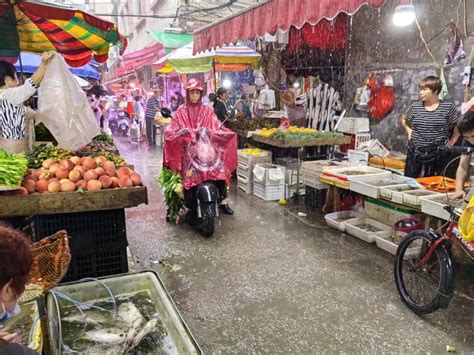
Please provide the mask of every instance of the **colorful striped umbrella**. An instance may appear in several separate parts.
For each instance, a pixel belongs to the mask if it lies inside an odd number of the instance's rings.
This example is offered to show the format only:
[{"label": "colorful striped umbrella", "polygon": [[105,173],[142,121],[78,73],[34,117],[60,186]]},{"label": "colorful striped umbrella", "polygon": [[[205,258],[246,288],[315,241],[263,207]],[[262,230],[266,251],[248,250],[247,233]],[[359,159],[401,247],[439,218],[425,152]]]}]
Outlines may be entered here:
[{"label": "colorful striped umbrella", "polygon": [[49,4],[41,4],[23,0],[0,0],[0,32],[2,38],[0,42],[0,57],[18,57],[20,51],[34,52],[39,53],[50,50],[59,52],[70,66],[79,67],[89,63],[92,54],[97,62],[102,63],[107,60],[110,45],[118,45],[123,53],[127,44],[126,39],[120,35],[115,24],[98,18],[81,11]]}]

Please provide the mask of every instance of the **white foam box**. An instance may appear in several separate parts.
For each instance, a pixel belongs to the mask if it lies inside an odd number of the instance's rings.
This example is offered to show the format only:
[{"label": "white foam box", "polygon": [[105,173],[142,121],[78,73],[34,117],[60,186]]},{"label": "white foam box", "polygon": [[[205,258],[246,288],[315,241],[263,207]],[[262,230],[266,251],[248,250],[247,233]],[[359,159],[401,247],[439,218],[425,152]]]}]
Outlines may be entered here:
[{"label": "white foam box", "polygon": [[[450,220],[450,214],[444,208],[446,205],[442,203],[434,200],[439,198],[446,194],[439,194],[437,195],[433,195],[420,197],[421,205],[421,211],[426,214],[432,216],[442,219],[447,221]],[[448,197],[450,197],[454,194],[449,192]]]},{"label": "white foam box", "polygon": [[431,196],[436,195],[440,195],[440,193],[433,191],[425,190],[419,189],[421,190],[408,191],[403,193],[403,203],[408,205],[415,206],[420,206],[421,202],[420,198],[423,197]]},{"label": "white foam box", "polygon": [[399,204],[403,204],[403,193],[411,190],[414,191],[420,190],[407,184],[399,184],[401,185],[396,185],[385,187],[380,188],[380,195],[381,197],[391,201]]},{"label": "white foam box", "polygon": [[390,175],[381,177],[377,176],[366,177],[362,176],[353,178],[349,181],[349,186],[350,190],[372,198],[380,198],[380,191],[382,187],[387,187],[401,184],[405,184],[409,180],[414,180],[414,179],[399,175],[395,174]]},{"label": "white foam box", "polygon": [[332,169],[328,171],[325,171],[325,174],[335,176],[343,180],[349,181],[353,179],[367,178],[375,176],[384,177],[391,176],[392,173],[385,170],[366,166],[352,166],[348,167],[340,168],[336,169]]},{"label": "white foam box", "polygon": [[[326,222],[328,226],[341,231],[344,232],[346,229],[346,222],[351,220],[355,218],[361,218],[365,217],[365,215],[361,213],[353,211],[341,211],[339,212],[335,212],[327,214],[324,217]],[[344,218],[348,218],[351,217],[351,219],[344,220],[342,221],[337,221],[340,219]]]},{"label": "white foam box", "polygon": [[[369,218],[358,218],[347,221],[345,224],[346,232],[368,243],[373,243],[376,241],[376,237],[379,236],[390,235],[393,229],[389,226]],[[374,232],[370,232],[360,228],[358,226],[362,225],[367,224],[379,230],[380,231]]]},{"label": "white foam box", "polygon": [[[253,169],[253,181],[261,183],[265,185],[285,185],[285,169],[284,167],[269,163],[265,163],[263,164],[256,164]],[[262,172],[262,175],[261,175],[257,172]]]},{"label": "white foam box", "polygon": [[[376,236],[376,244],[379,248],[388,252],[393,255],[396,255],[397,250],[399,245],[391,240],[392,235],[402,236],[402,237],[406,236],[406,233],[399,232],[395,232],[388,235],[381,236]],[[415,245],[405,251],[404,259],[409,259],[414,258],[418,256],[422,245],[419,242],[419,245]]]}]

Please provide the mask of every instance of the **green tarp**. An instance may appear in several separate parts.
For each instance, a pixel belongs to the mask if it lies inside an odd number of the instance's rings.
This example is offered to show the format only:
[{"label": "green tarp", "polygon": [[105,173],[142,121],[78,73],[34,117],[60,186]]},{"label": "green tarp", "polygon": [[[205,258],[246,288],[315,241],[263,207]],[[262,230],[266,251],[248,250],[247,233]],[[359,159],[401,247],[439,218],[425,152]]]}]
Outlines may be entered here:
[{"label": "green tarp", "polygon": [[193,34],[179,33],[173,33],[161,31],[150,31],[151,36],[158,42],[164,46],[167,53],[171,52],[171,49],[175,49],[183,46],[192,42],[193,42]]}]

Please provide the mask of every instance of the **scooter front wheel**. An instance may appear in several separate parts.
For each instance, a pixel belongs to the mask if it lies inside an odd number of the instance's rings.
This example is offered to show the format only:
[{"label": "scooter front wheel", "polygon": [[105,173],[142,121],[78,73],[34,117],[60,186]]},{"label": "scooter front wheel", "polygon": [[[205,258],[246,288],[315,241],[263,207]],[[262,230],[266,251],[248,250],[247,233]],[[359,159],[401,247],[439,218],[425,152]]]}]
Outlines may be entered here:
[{"label": "scooter front wheel", "polygon": [[214,232],[215,226],[216,209],[215,202],[201,202],[201,217],[202,221],[201,232],[203,236],[208,237],[212,236]]}]

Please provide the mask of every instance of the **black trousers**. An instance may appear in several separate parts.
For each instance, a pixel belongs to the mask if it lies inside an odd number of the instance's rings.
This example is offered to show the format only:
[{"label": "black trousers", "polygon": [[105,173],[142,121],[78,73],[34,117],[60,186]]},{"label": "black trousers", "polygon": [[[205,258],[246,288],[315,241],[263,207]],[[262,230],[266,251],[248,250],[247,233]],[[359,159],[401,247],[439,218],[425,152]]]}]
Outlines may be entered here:
[{"label": "black trousers", "polygon": [[432,160],[428,161],[419,158],[418,155],[413,146],[408,149],[405,167],[404,175],[408,177],[417,178],[432,176],[444,176],[452,178],[456,178],[456,172],[459,162],[458,160],[451,161],[460,155],[456,153],[447,151],[438,151]]}]

